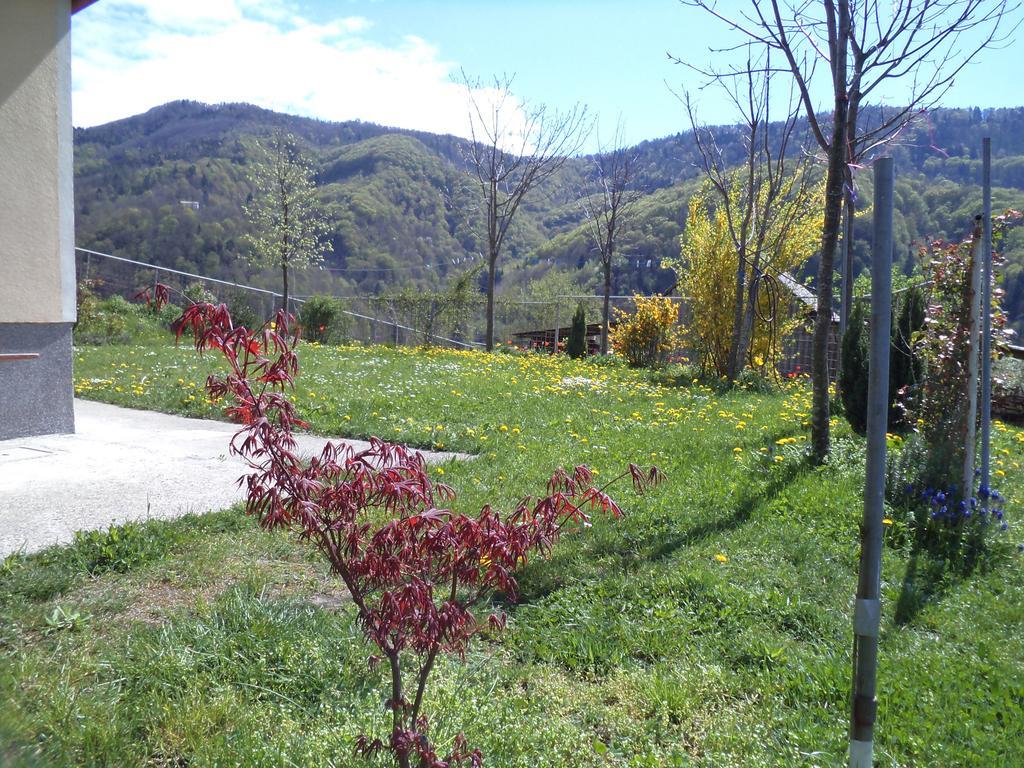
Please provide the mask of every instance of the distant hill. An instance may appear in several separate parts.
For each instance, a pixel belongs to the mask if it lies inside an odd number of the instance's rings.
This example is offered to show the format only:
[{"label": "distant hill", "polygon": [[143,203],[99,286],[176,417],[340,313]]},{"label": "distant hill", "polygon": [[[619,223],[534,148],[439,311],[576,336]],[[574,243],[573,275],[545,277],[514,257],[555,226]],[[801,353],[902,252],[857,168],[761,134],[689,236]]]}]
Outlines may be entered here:
[{"label": "distant hill", "polygon": [[[281,114],[245,104],[207,105],[195,102],[172,102],[139,115],[93,128],[75,130],[76,236],[79,245],[152,263],[224,278],[253,279],[241,256],[246,225],[241,209],[251,192],[245,177],[256,139],[281,126],[297,136],[316,165],[321,198],[332,223],[332,251],[323,270],[305,276],[304,289],[371,295],[390,285],[436,286],[480,259],[479,211],[463,159],[464,139],[357,122],[334,123]],[[984,110],[974,108],[931,112],[891,150],[897,165],[897,259],[909,273],[917,242],[963,234],[980,208],[980,145],[983,134],[993,136],[995,207],[1024,207],[1024,108]],[[616,293],[663,291],[675,281],[671,272],[659,268],[662,257],[678,252],[688,198],[700,184],[696,148],[688,132],[641,143],[634,148],[644,196],[637,208],[634,227],[622,240],[623,259],[615,268]],[[576,199],[590,169],[588,158],[573,158],[545,187],[527,199],[507,246],[498,290],[510,291],[555,269],[569,274],[583,290],[593,290],[596,278]],[[1007,238],[1006,303],[1014,322],[1024,331],[1024,231]],[[859,217],[855,253],[859,268],[866,266],[870,247],[870,173],[858,175],[864,213]],[[736,128],[721,127],[715,133],[728,158],[740,159],[743,148]]]}]

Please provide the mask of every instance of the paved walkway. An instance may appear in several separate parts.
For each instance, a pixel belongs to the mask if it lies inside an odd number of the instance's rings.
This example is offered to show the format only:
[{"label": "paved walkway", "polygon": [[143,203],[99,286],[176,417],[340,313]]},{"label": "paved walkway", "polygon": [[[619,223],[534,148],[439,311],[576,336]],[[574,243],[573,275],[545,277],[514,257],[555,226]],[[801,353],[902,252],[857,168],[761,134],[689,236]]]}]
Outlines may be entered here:
[{"label": "paved walkway", "polygon": [[[226,508],[244,497],[236,482],[245,469],[244,461],[228,455],[228,441],[238,428],[232,424],[137,410],[88,401],[75,400],[76,434],[43,436],[0,441],[0,558],[20,549],[30,553],[54,543],[71,541],[76,530],[102,528],[129,520],[165,518]],[[327,439],[303,434],[298,441],[301,454],[319,453]],[[434,463],[467,456],[461,454],[423,452],[428,461]],[[358,448],[368,446],[362,441],[344,441]]]}]

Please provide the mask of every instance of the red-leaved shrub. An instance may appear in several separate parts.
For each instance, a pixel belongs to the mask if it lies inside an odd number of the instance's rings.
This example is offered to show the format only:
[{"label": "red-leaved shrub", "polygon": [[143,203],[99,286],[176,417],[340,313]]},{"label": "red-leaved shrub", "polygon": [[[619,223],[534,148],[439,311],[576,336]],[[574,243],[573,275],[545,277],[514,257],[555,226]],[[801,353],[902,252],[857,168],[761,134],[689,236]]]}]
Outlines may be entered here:
[{"label": "red-leaved shrub", "polygon": [[[305,461],[297,454],[293,429],[305,426],[285,392],[299,372],[294,348],[299,336],[293,318],[279,311],[275,322],[255,331],[234,327],[225,305],[195,304],[185,311],[177,327],[191,331],[198,351],[218,349],[229,365],[226,375],[209,377],[206,387],[211,398],[227,401],[227,414],[242,424],[231,442],[231,452],[246,459],[252,471],[243,479],[247,493],[247,510],[265,528],[288,528],[318,548],[349,590],[363,633],[379,650],[370,664],[386,663],[391,679],[392,730],[387,741],[362,735],[357,749],[365,754],[388,748],[401,768],[482,765],[482,754],[457,737],[450,753],[441,758],[430,743],[428,718],[422,712],[425,687],[439,652],[463,655],[471,638],[487,626],[502,628],[505,616],[486,607],[487,598],[497,590],[513,601],[517,594],[516,574],[533,554],[545,556],[566,529],[589,524],[588,509],[621,515],[620,507],[594,481],[593,473],[585,467],[555,471],[542,498],[526,498],[504,515],[486,505],[475,518],[445,508],[456,496],[449,486],[431,481],[422,454],[373,438],[365,451],[329,442],[319,455]],[[639,494],[661,481],[661,472],[630,465],[627,472]]]}]

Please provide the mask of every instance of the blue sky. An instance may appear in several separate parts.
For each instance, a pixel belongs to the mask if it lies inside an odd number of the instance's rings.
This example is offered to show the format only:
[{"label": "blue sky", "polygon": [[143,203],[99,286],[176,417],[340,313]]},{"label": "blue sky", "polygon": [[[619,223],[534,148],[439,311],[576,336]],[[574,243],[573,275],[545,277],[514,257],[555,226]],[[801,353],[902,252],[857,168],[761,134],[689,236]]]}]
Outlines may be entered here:
[{"label": "blue sky", "polygon": [[[707,49],[730,41],[721,24],[673,0],[447,0],[441,3],[404,0],[103,0],[75,16],[73,30],[73,104],[75,125],[93,125],[131,115],[176,98],[210,102],[247,101],[273,109],[331,120],[359,119],[396,126],[465,135],[468,127],[464,91],[451,81],[462,70],[483,80],[502,73],[515,75],[515,93],[524,100],[563,109],[581,101],[600,119],[605,139],[621,114],[630,143],[675,133],[689,127],[682,106],[670,90],[698,89],[701,78],[668,60],[667,51],[702,65],[717,56]],[[1019,106],[1023,101],[1018,88],[1005,88],[1007,71],[1020,71],[1024,56],[1007,47],[986,52],[962,74],[942,103],[951,106]],[[712,89],[698,93],[700,117],[710,123],[730,122],[734,115],[725,99]],[[719,7],[740,7],[740,0],[728,0]],[[890,102],[899,102],[899,92],[885,95]]]}]

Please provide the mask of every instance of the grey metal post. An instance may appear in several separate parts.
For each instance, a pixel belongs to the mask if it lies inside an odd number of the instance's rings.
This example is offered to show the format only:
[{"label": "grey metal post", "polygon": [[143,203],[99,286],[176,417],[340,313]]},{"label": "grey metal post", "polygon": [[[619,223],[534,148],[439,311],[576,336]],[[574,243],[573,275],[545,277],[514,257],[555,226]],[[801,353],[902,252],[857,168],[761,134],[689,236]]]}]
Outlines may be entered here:
[{"label": "grey metal post", "polygon": [[[987,137],[983,139],[983,218],[982,261],[983,267],[982,290],[982,342],[981,346],[982,364],[981,397],[981,470],[980,483],[987,488],[990,483],[990,454],[991,402],[992,397],[991,388],[992,375],[991,368],[992,255],[991,166],[991,139]],[[988,510],[987,494],[982,500],[983,508]],[[969,494],[966,487],[963,492],[965,498]]]},{"label": "grey metal post", "polygon": [[891,268],[893,248],[893,206],[894,174],[892,158],[881,158],[874,164],[874,233],[871,271],[872,283],[867,429],[867,457],[858,587],[854,617],[853,680],[849,762],[850,768],[872,768],[874,722],[877,708],[876,695],[877,652],[880,621],[880,580],[884,502],[891,312]]}]

